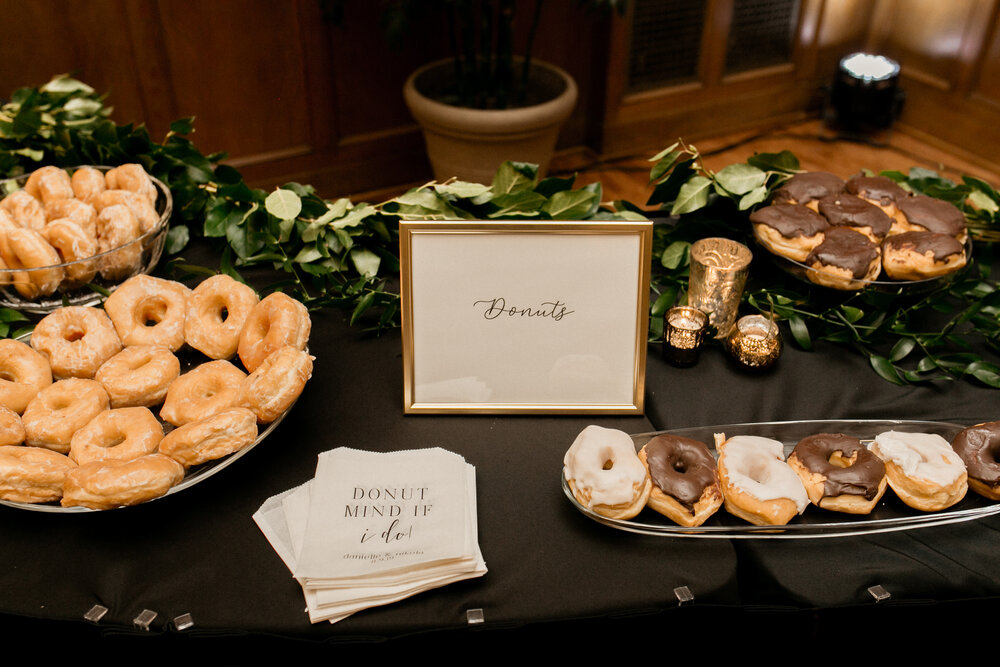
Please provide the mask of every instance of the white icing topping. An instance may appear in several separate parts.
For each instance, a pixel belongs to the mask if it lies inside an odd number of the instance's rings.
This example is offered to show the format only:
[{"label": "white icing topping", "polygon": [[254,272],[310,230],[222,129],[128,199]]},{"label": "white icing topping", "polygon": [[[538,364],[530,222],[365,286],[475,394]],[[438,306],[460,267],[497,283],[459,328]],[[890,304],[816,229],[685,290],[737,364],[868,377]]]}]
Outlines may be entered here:
[{"label": "white icing topping", "polygon": [[[632,439],[622,431],[590,425],[580,433],[564,456],[564,474],[567,480],[573,480],[577,488],[591,494],[590,507],[597,505],[615,505],[633,502],[636,485],[645,481],[646,469],[637,455]],[[609,460],[613,465],[608,469],[603,468]]]},{"label": "white icing topping", "polygon": [[734,436],[725,442],[721,455],[724,459],[730,482],[741,490],[763,501],[788,498],[794,501],[800,515],[810,503],[805,489],[799,477],[784,459],[784,446],[780,441],[757,436]]},{"label": "white icing topping", "polygon": [[878,435],[869,449],[885,461],[891,461],[900,468],[905,476],[929,481],[942,486],[948,486],[955,482],[965,470],[962,460],[943,437],[933,434],[888,431]]}]

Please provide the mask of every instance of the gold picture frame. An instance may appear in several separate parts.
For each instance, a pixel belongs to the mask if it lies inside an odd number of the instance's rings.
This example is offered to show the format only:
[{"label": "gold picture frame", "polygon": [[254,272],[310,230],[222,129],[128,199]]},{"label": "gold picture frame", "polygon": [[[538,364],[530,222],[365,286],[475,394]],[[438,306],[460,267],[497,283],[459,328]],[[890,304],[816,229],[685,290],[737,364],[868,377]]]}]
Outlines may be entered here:
[{"label": "gold picture frame", "polygon": [[652,222],[512,222],[470,221],[448,222],[400,222],[401,300],[405,413],[547,413],[642,414],[644,399]]}]

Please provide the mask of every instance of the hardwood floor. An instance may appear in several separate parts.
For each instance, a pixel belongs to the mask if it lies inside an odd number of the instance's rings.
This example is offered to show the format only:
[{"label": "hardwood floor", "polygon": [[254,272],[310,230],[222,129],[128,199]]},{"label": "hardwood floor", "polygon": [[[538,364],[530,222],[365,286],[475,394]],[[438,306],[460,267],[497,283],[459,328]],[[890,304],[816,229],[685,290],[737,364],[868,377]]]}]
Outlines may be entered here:
[{"label": "hardwood floor", "polygon": [[[914,166],[929,168],[953,179],[959,179],[962,174],[974,175],[1000,188],[1000,163],[989,169],[963,159],[959,154],[941,150],[898,130],[889,130],[861,141],[839,137],[819,120],[806,120],[755,132],[742,132],[703,139],[693,143],[700,150],[709,169],[717,170],[729,164],[744,161],[756,152],[776,152],[788,149],[797,156],[803,169],[829,171],[846,178],[865,168],[877,171],[892,169],[905,171]],[[605,201],[625,200],[644,208],[652,189],[649,183],[649,173],[652,163],[647,160],[667,146],[650,146],[649,154],[604,160],[583,149],[567,151],[556,156],[549,174],[566,176],[577,173],[577,187],[598,181],[602,184]],[[416,183],[385,190],[357,193],[350,198],[354,201],[382,201],[421,184]]]}]

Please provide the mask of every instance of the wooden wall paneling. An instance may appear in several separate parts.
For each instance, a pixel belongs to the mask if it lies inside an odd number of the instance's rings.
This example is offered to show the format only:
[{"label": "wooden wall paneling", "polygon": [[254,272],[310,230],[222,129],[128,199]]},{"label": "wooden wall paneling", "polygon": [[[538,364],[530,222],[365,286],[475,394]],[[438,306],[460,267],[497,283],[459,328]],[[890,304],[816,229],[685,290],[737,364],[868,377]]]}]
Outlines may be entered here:
[{"label": "wooden wall paneling", "polygon": [[991,17],[988,22],[989,28],[988,36],[983,49],[979,56],[979,63],[969,95],[977,102],[990,106],[1000,111],[1000,2],[993,2]]}]

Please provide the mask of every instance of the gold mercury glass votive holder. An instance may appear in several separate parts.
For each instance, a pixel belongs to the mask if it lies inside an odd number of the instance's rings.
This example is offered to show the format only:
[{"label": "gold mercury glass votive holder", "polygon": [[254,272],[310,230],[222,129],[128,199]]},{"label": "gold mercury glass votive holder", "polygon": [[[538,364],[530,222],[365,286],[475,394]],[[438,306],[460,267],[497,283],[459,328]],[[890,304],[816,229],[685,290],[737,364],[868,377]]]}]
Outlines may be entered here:
[{"label": "gold mercury glass votive holder", "polygon": [[704,334],[707,328],[708,318],[702,311],[688,306],[677,306],[670,309],[666,314],[664,320],[664,342],[663,353],[668,362],[681,367],[693,366],[697,361]]},{"label": "gold mercury glass votive holder", "polygon": [[776,362],[782,351],[782,342],[778,326],[774,321],[762,315],[746,315],[738,320],[728,338],[726,347],[733,358],[740,366],[750,370],[765,370]]},{"label": "gold mercury glass votive holder", "polygon": [[690,269],[688,295],[688,304],[708,314],[709,322],[717,329],[717,338],[724,339],[729,333],[735,321],[752,257],[751,251],[743,244],[724,238],[713,237],[696,241],[690,248]]}]

